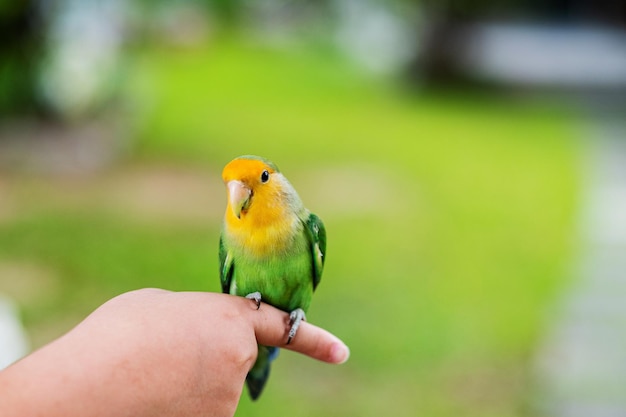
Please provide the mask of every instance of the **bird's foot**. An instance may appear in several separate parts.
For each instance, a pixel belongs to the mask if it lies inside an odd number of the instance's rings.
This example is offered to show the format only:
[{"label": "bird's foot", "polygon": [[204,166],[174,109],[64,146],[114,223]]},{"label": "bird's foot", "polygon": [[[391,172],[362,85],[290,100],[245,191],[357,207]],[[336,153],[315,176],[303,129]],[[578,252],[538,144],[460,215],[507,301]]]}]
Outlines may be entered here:
[{"label": "bird's foot", "polygon": [[300,325],[303,320],[307,320],[304,312],[301,308],[297,308],[290,313],[290,321],[291,327],[289,332],[288,339],[286,344],[290,344],[291,341],[295,336]]},{"label": "bird's foot", "polygon": [[262,297],[260,292],[256,291],[245,296],[245,298],[255,301],[257,310],[260,308]]}]

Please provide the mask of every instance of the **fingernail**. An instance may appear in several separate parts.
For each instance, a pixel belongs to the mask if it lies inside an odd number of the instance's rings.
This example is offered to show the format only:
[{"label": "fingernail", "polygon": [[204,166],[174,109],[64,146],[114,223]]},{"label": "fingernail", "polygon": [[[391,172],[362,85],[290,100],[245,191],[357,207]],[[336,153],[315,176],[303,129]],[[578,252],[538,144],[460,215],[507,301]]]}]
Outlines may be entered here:
[{"label": "fingernail", "polygon": [[331,362],[337,364],[343,364],[348,360],[350,355],[350,351],[348,347],[342,343],[334,343],[331,347]]}]

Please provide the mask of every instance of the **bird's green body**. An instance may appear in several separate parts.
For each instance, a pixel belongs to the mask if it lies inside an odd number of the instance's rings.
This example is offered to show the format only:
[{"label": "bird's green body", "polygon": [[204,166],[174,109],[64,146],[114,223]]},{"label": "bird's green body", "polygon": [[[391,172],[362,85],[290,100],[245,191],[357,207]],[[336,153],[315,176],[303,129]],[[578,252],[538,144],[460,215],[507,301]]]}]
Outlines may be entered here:
[{"label": "bird's green body", "polygon": [[271,254],[259,258],[246,252],[246,248],[228,244],[227,232],[223,232],[222,251],[229,252],[229,246],[233,262],[230,268],[230,279],[223,283],[222,291],[235,295],[244,296],[257,291],[262,294],[263,301],[287,312],[300,308],[307,312],[313,293],[311,244],[304,230],[304,223],[298,223],[294,228],[294,233],[289,250],[282,253]]},{"label": "bird's green body", "polygon": [[[244,297],[252,293],[260,293],[263,301],[287,312],[301,311],[306,312],[310,306],[312,295],[320,280],[325,258],[326,240],[325,228],[320,219],[305,208],[295,190],[274,164],[262,158],[251,156],[236,158],[224,168],[223,178],[229,189],[229,199],[220,240],[219,255],[222,292]],[[260,346],[257,361],[249,373],[247,380],[250,393],[254,400],[258,397],[269,375],[270,363],[277,353],[276,348]]]}]

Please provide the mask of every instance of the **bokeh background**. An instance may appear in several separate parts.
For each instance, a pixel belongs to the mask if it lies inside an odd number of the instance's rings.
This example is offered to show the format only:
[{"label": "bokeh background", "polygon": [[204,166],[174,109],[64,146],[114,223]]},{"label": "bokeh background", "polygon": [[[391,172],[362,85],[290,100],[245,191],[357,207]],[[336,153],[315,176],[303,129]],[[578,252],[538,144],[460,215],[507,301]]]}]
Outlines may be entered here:
[{"label": "bokeh background", "polygon": [[626,5],[608,1],[457,1],[291,0],[235,1],[12,0],[0,2],[0,292],[25,326],[31,350],[66,332],[107,299],[135,288],[158,287],[174,290],[219,291],[217,246],[225,199],[220,170],[232,157],[255,153],[273,160],[293,183],[308,207],[325,221],[329,238],[326,269],[307,318],[343,338],[353,351],[349,362],[337,368],[283,351],[261,400],[253,404],[244,392],[237,415],[344,416],[617,416],[626,413],[626,307],[622,307],[626,211],[625,93],[626,89]]}]

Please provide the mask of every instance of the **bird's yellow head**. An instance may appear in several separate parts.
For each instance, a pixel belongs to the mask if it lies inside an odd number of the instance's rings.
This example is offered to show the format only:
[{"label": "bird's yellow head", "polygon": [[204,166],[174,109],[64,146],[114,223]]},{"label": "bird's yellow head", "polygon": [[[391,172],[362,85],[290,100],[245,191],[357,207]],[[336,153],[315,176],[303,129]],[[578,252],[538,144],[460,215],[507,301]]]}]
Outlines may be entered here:
[{"label": "bird's yellow head", "polygon": [[276,181],[276,175],[280,173],[276,165],[266,159],[255,156],[241,156],[228,163],[223,170],[222,177],[227,189],[228,204],[227,209],[227,220],[230,214],[239,220],[246,216],[254,203],[255,209],[258,208],[260,213],[271,214],[267,211],[275,205],[275,201],[281,186],[280,181]]}]

